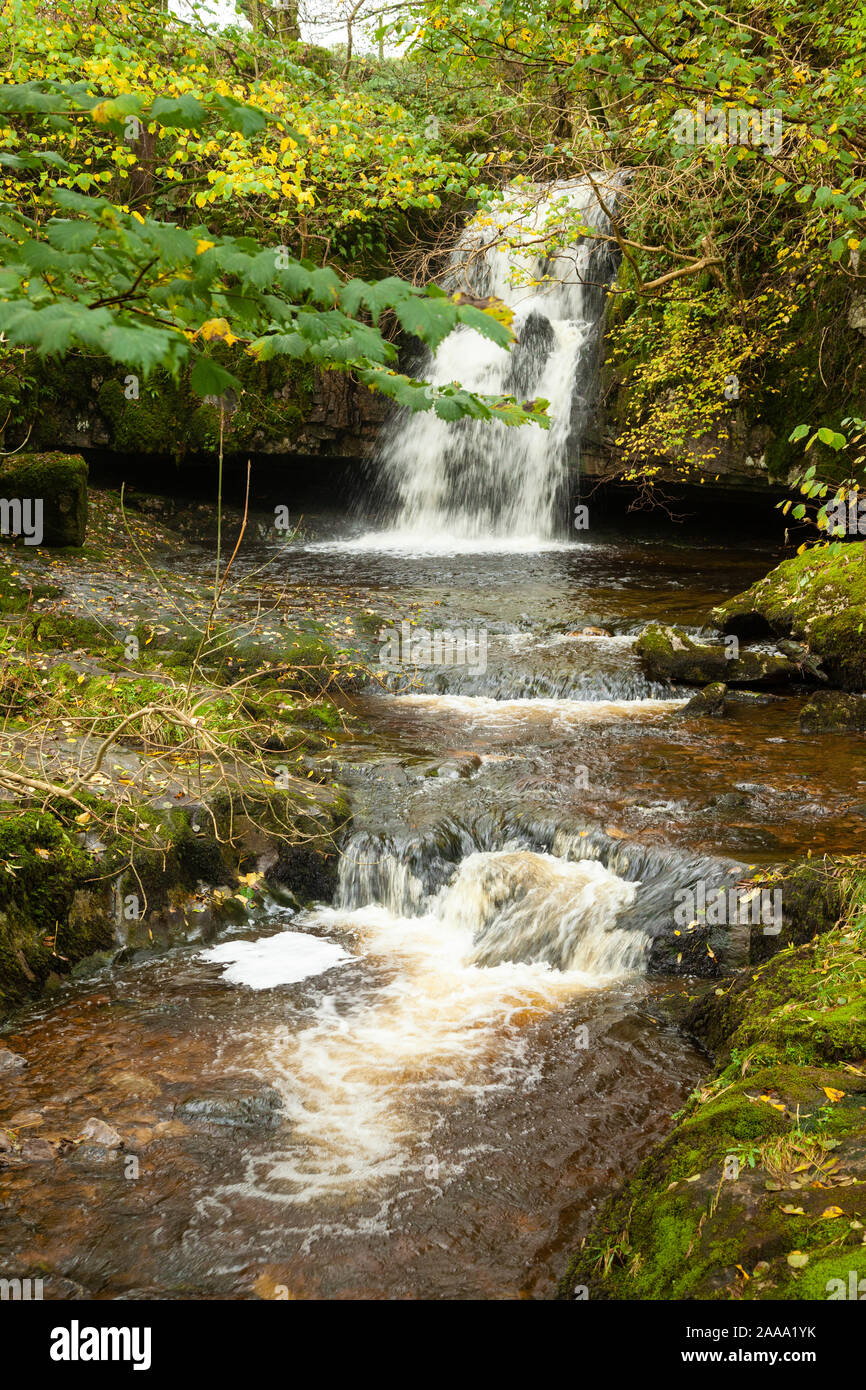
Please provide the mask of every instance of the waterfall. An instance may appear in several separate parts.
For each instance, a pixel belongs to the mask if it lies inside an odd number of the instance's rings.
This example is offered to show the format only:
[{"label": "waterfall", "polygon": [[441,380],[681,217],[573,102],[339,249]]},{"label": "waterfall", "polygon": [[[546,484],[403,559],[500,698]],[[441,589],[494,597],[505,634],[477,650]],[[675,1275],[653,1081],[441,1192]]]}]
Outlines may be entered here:
[{"label": "waterfall", "polygon": [[[569,827],[530,814],[485,814],[467,824],[449,817],[422,831],[401,828],[390,834],[358,830],[351,837],[342,854],[336,902],[341,911],[379,907],[403,921],[423,917],[457,932],[469,944],[465,963],[485,967],[511,961],[545,965],[559,971],[579,971],[598,980],[645,970],[670,969],[674,906],[677,890],[692,890],[702,882],[727,890],[741,879],[745,866],[732,860],[689,854],[677,849],[615,839],[593,826]],[[725,952],[737,952],[736,930],[727,934]],[[696,973],[715,958],[691,963]]]},{"label": "waterfall", "polygon": [[[611,225],[590,180],[580,179],[542,189],[509,190],[501,201],[469,222],[452,253],[445,287],[478,298],[496,297],[512,308],[515,341],[509,352],[462,325],[416,368],[416,375],[439,387],[455,382],[482,394],[514,394],[520,401],[539,398],[549,401],[550,429],[530,424],[515,429],[494,421],[442,421],[431,411],[399,414],[389,427],[378,461],[378,483],[390,531],[378,536],[435,549],[453,543],[527,548],[568,535],[567,466],[592,416],[604,298],[617,261],[610,244],[574,230],[581,225],[608,234]],[[624,178],[601,174],[592,178],[609,210]]]},{"label": "waterfall", "polygon": [[377,905],[400,918],[426,917],[442,931],[465,943],[465,965],[490,967],[510,962],[545,965],[561,971],[578,971],[599,981],[629,973],[645,964],[651,937],[632,921],[623,929],[619,919],[634,904],[639,884],[622,878],[589,856],[575,862],[535,849],[524,835],[486,835],[482,826],[474,834],[453,822],[440,824],[431,834],[394,840],[362,831],[353,836],[343,855],[337,901],[344,910]]}]

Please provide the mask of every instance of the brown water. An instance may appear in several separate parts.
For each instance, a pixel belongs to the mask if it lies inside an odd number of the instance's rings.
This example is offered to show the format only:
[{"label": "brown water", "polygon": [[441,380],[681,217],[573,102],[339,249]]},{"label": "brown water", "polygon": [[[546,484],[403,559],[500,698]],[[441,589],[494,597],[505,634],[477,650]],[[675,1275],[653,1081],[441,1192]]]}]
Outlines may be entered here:
[{"label": "brown water", "polygon": [[[421,889],[426,866],[399,854],[354,863],[338,904],[295,916],[280,910],[235,934],[239,941],[304,934],[342,948],[343,958],[296,983],[273,984],[278,956],[264,956],[264,989],[234,982],[195,945],[106,969],[16,1017],[2,1042],[27,1057],[28,1069],[2,1078],[0,1121],[21,1143],[0,1168],[0,1267],[5,1277],[44,1277],[46,1298],[505,1298],[550,1296],[595,1207],[662,1135],[707,1063],[659,1014],[660,996],[690,989],[690,982],[642,975],[639,935],[607,930],[634,889],[598,865],[574,865],[524,846],[480,852],[477,842],[437,895]],[[467,826],[512,813],[600,827],[628,842],[763,863],[798,852],[859,849],[866,784],[865,740],[800,736],[796,721],[803,693],[732,707],[724,720],[682,721],[676,692],[647,686],[632,655],[631,635],[651,617],[698,626],[713,602],[746,586],[776,558],[761,548],[733,552],[711,541],[689,548],[652,534],[524,555],[411,555],[314,545],[294,552],[288,609],[305,612],[305,594],[332,590],[334,603],[371,608],[387,623],[485,625],[490,640],[486,670],[409,673],[408,692],[371,691],[351,703],[361,722],[338,740],[337,759],[354,795],[358,827],[378,833],[431,829],[448,816]],[[552,968],[542,953],[475,957],[473,944],[492,922],[495,940],[548,938],[570,914],[563,968]],[[92,1115],[115,1127],[125,1142],[121,1153],[74,1142]],[[589,622],[611,628],[612,639],[568,636]]]}]

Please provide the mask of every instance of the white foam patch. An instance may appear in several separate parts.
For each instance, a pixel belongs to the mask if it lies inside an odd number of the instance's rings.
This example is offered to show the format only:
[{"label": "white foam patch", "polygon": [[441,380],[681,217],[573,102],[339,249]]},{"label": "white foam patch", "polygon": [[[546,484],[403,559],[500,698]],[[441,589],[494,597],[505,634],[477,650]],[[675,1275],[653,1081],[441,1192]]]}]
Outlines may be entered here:
[{"label": "white foam patch", "polygon": [[200,959],[225,965],[223,978],[230,983],[261,990],[303,980],[349,961],[352,957],[338,945],[306,933],[287,931],[252,941],[228,941],[201,952]]}]

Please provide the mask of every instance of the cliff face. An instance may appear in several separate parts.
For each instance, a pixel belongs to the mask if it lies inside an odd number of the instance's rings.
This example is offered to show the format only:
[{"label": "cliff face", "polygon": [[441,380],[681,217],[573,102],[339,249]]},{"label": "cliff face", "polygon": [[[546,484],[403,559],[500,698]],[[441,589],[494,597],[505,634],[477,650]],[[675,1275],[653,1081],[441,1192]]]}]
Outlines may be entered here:
[{"label": "cliff face", "polygon": [[[14,447],[30,427],[28,447],[37,449],[84,450],[176,460],[214,455],[219,445],[220,401],[195,397],[184,378],[176,383],[167,373],[156,372],[144,382],[106,363],[77,359],[58,368],[38,367],[39,410],[30,410],[25,399],[6,429],[6,448]],[[288,458],[321,457],[359,459],[371,453],[390,403],[338,372],[320,373],[301,363],[255,363],[245,358],[240,374],[244,390],[229,392],[222,398],[225,452],[261,454]]]},{"label": "cliff face", "polygon": [[[702,478],[716,489],[765,493],[771,485],[767,462],[774,438],[767,424],[751,422],[745,411],[738,406],[712,432],[686,441],[686,450],[691,461],[685,471],[681,456],[676,452],[664,453],[653,460],[655,482],[673,486],[700,482]],[[580,468],[583,475],[596,479],[628,480],[633,468],[614,444],[614,435],[604,410],[601,406],[594,428],[580,449]]]}]

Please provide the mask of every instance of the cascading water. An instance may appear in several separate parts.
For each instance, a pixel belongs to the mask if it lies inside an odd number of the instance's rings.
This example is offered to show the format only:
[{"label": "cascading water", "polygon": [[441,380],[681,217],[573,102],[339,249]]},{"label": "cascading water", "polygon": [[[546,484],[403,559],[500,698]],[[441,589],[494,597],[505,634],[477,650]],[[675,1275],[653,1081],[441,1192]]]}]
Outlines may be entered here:
[{"label": "cascading water", "polygon": [[437,387],[455,382],[482,394],[513,394],[520,400],[543,398],[549,402],[550,429],[531,424],[517,428],[483,420],[442,421],[431,411],[399,416],[392,425],[378,460],[380,485],[391,530],[380,537],[384,544],[397,538],[426,547],[454,543],[529,548],[566,534],[566,467],[571,448],[577,448],[592,411],[600,329],[606,290],[616,262],[610,242],[574,232],[576,224],[606,235],[610,230],[608,212],[622,182],[621,176],[598,175],[555,185],[545,191],[510,191],[499,205],[468,223],[452,255],[447,287],[481,298],[495,297],[513,308],[516,343],[507,352],[467,327],[458,327],[420,367],[418,374]]},{"label": "cascading water", "polygon": [[[352,991],[337,1005],[342,970],[301,1031],[281,1027],[270,1041],[267,1066],[282,1094],[298,1148],[265,1168],[270,1199],[303,1205],[321,1195],[402,1173],[440,1118],[442,1097],[466,1089],[479,1096],[498,1092],[525,1043],[527,1027],[588,992],[624,979],[644,966],[651,938],[635,924],[621,930],[618,919],[633,905],[639,886],[589,859],[573,862],[529,849],[519,839],[505,840],[505,849],[478,849],[485,837],[455,824],[441,826],[437,835],[397,843],[362,832],[354,835],[342,859],[336,907],[316,909],[304,920],[317,931],[354,937],[360,960],[385,974],[377,990]],[[250,1175],[246,1182],[259,1186],[262,1175]]]}]

